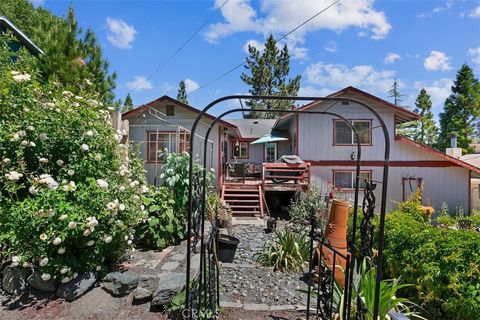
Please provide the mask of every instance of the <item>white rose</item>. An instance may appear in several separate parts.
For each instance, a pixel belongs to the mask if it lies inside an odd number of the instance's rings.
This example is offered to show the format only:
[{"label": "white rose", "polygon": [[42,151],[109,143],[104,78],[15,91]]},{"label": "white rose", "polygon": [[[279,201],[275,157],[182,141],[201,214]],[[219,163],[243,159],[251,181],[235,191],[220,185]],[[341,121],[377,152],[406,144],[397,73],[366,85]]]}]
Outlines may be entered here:
[{"label": "white rose", "polygon": [[66,249],[64,247],[60,247],[62,248],[59,248],[57,252],[59,253],[57,254],[61,254],[60,255],[65,253]]},{"label": "white rose", "polygon": [[90,130],[86,132],[85,135],[90,137],[94,135],[93,131],[91,130]]},{"label": "white rose", "polygon": [[58,218],[60,221],[66,220],[65,219],[69,216],[65,214],[64,214],[62,215]]},{"label": "white rose", "polygon": [[29,189],[29,193],[33,195],[39,194],[38,193],[38,189],[34,186],[30,186]]},{"label": "white rose", "polygon": [[45,164],[49,162],[48,159],[41,157],[43,158],[39,158],[39,162],[41,163],[45,163]]},{"label": "white rose", "polygon": [[108,182],[102,179],[97,179],[96,181],[99,187],[103,189],[109,188],[108,187]]},{"label": "white rose", "polygon": [[128,240],[127,243],[129,245],[133,244],[132,243],[132,240]]},{"label": "white rose", "polygon": [[39,263],[40,267],[43,267],[47,265],[49,261],[49,259],[45,257],[46,258],[41,259]]},{"label": "white rose", "polygon": [[104,242],[108,244],[109,243],[112,241],[112,237],[110,236],[108,236],[104,238]]},{"label": "white rose", "polygon": [[70,169],[67,171],[67,173],[69,176],[73,176],[75,172],[74,170]]},{"label": "white rose", "polygon": [[30,143],[29,141],[29,146],[31,147],[35,147],[36,146],[35,142],[31,141]]},{"label": "white rose", "polygon": [[10,164],[11,160],[8,158],[4,158],[3,161],[3,163],[7,165]]},{"label": "white rose", "polygon": [[32,263],[27,261],[26,261],[21,265],[25,268],[30,268],[32,267]]},{"label": "white rose", "polygon": [[125,205],[124,204],[120,204],[119,206],[119,210],[121,211],[125,210]]},{"label": "white rose", "polygon": [[125,192],[125,186],[120,186],[119,189],[119,191],[123,192],[124,190]]},{"label": "white rose", "polygon": [[72,221],[71,220],[68,224],[68,229],[72,229],[76,228],[77,224],[76,222]]},{"label": "white rose", "polygon": [[87,144],[83,144],[82,143],[81,148],[83,151],[88,151],[89,150],[89,146]]},{"label": "white rose", "polygon": [[51,279],[51,275],[47,273],[43,273],[41,276],[41,277],[43,281],[47,281]]},{"label": "white rose", "polygon": [[40,140],[44,141],[47,140],[47,135],[45,133],[41,133],[39,136]]},{"label": "white rose", "polygon": [[93,246],[94,245],[94,241],[92,240],[91,240],[87,242],[87,246]]},{"label": "white rose", "polygon": [[43,232],[40,236],[40,238],[42,241],[46,241],[48,238],[46,234],[44,233]]},{"label": "white rose", "polygon": [[11,259],[11,260],[13,263],[17,263],[20,262],[20,257],[18,256],[13,256]]},{"label": "white rose", "polygon": [[58,237],[56,237],[55,239],[54,237],[53,244],[55,245],[59,245],[62,241],[62,239]]},{"label": "white rose", "polygon": [[59,159],[59,160],[56,161],[56,164],[59,166],[63,166],[64,165],[64,161]]},{"label": "white rose", "polygon": [[68,268],[70,267],[65,266],[61,268],[60,273],[63,274],[67,273],[70,269]]},{"label": "white rose", "polygon": [[83,234],[85,236],[89,236],[91,234],[91,230],[89,229],[85,229],[85,230]]},{"label": "white rose", "polygon": [[26,146],[30,143],[26,140],[22,140],[21,143],[22,146]]},{"label": "white rose", "polygon": [[62,284],[63,283],[66,283],[72,280],[71,279],[70,277],[65,277],[61,279]]},{"label": "white rose", "polygon": [[102,159],[101,155],[100,154],[96,154],[94,157],[94,160],[99,161]]}]

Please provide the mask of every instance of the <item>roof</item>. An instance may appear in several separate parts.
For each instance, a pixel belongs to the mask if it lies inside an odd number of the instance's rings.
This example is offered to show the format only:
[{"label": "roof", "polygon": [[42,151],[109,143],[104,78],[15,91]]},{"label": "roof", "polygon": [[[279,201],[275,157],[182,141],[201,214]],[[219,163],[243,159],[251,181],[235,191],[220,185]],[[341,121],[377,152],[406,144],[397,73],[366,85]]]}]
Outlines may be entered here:
[{"label": "roof", "polygon": [[[405,108],[397,106],[387,101],[366,92],[352,86],[347,87],[326,96],[331,98],[336,97],[347,97],[353,93],[374,101],[379,104],[384,106],[394,111],[395,113],[395,123],[398,124],[417,120],[421,117],[416,113],[411,111]],[[316,106],[323,101],[314,101],[296,109],[304,111]],[[282,120],[290,117],[294,114],[290,113],[280,118]]]},{"label": "roof", "polygon": [[[182,107],[192,112],[199,114],[201,110],[179,101],[166,95],[163,96],[148,103],[144,104],[122,114],[122,119],[127,119],[131,118],[144,111],[154,106],[159,103],[166,101]],[[223,125],[232,128],[236,128],[236,126],[228,122],[223,120],[219,120],[218,122]],[[207,113],[203,116],[212,120],[216,120],[214,119],[218,118]]]},{"label": "roof", "polygon": [[228,121],[237,127],[239,131],[242,138],[248,139],[259,138],[271,133],[274,126],[276,122],[276,119],[229,119]]},{"label": "roof", "polygon": [[448,155],[431,147],[422,144],[403,136],[395,136],[395,140],[403,142],[419,148],[427,152],[435,155],[460,167],[470,170],[476,174],[480,174],[480,167],[475,166],[471,164],[458,159],[454,157]]},{"label": "roof", "polygon": [[468,154],[464,155],[459,158],[460,160],[477,167],[480,168],[480,154],[478,153],[474,154]]},{"label": "roof", "polygon": [[0,33],[2,33],[6,30],[8,30],[12,32],[18,39],[27,49],[32,54],[36,56],[37,56],[44,53],[43,52],[40,48],[36,46],[34,42],[28,37],[10,21],[5,17],[4,16],[0,16]]}]

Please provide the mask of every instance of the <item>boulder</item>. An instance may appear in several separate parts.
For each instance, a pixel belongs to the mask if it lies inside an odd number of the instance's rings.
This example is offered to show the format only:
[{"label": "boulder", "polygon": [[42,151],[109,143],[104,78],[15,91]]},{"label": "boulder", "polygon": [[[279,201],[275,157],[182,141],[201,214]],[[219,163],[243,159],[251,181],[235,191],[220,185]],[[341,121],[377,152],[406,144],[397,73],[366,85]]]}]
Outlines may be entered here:
[{"label": "boulder", "polygon": [[148,302],[152,299],[152,294],[156,291],[159,279],[157,277],[152,275],[140,275],[137,288],[133,291],[133,304],[140,304]]},{"label": "boulder", "polygon": [[57,283],[52,279],[45,281],[41,278],[41,274],[39,272],[35,272],[27,278],[27,281],[29,285],[33,288],[43,292],[52,293],[56,291],[57,287]]},{"label": "boulder", "polygon": [[160,309],[164,307],[170,303],[173,297],[177,294],[184,288],[185,284],[185,273],[175,272],[177,273],[169,273],[160,275],[158,284],[156,289],[152,296],[151,307],[153,309]]},{"label": "boulder", "polygon": [[10,294],[19,295],[26,291],[28,286],[27,281],[28,276],[32,273],[32,268],[16,267],[11,267],[9,266],[4,269],[3,274],[3,290]]},{"label": "boulder", "polygon": [[90,289],[96,282],[98,277],[97,273],[93,272],[86,272],[79,275],[75,278],[69,282],[60,284],[56,292],[56,296],[64,299],[68,301],[72,301],[76,299],[82,295]]},{"label": "boulder", "polygon": [[127,295],[131,292],[137,287],[139,279],[138,275],[132,272],[120,272],[112,272],[106,275],[104,279],[102,284],[102,288],[107,292],[114,296],[122,296]]}]

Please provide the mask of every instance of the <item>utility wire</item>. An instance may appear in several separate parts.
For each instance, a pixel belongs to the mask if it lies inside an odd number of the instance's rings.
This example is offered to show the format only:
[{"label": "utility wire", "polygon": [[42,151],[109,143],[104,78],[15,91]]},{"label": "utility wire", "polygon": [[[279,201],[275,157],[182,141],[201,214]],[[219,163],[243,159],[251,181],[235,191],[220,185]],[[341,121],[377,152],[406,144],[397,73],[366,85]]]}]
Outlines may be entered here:
[{"label": "utility wire", "polygon": [[184,43],[165,60],[160,64],[160,66],[138,84],[135,88],[131,89],[128,93],[129,94],[136,90],[143,85],[146,81],[152,77],[157,73],[166,65],[185,47],[210,21],[230,0],[227,0],[211,14],[205,22],[196,29]]},{"label": "utility wire", "polygon": [[[299,25],[285,34],[277,40],[277,42],[282,40],[284,39],[297,30],[309,22],[317,17],[324,12],[329,9],[333,6],[337,4],[341,0],[336,0],[326,7],[321,10],[311,17],[303,22]],[[189,94],[190,94],[194,93],[207,86],[221,79],[239,68],[243,66],[246,62],[242,62],[242,63],[237,65],[231,69],[222,74],[210,81],[200,86],[196,89],[189,92]]]}]

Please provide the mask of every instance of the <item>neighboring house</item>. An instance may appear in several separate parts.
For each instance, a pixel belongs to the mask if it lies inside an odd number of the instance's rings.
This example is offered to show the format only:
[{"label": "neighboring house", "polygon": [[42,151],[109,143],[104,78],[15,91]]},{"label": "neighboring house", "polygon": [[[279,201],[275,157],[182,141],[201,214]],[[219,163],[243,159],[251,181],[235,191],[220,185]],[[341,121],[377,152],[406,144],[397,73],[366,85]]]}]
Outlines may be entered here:
[{"label": "neighboring house", "polygon": [[30,39],[19,29],[11,22],[6,18],[0,15],[0,36],[4,34],[8,31],[12,33],[16,38],[19,42],[11,42],[10,45],[13,51],[18,51],[21,47],[25,47],[32,55],[37,56],[44,53],[40,48],[36,46],[34,42]]},{"label": "neighboring house", "polygon": [[[218,185],[222,195],[234,208],[237,213],[263,213],[264,195],[272,191],[295,191],[304,190],[314,183],[325,195],[333,188],[344,198],[353,199],[356,146],[352,132],[344,122],[332,116],[305,114],[288,114],[276,120],[250,119],[225,120],[216,125],[209,140],[208,167],[216,168]],[[348,87],[328,96],[355,98],[371,105],[380,115],[388,128],[391,146],[387,209],[391,210],[400,202],[408,198],[419,186],[423,185],[423,203],[432,205],[438,212],[443,202],[447,203],[453,212],[457,206],[469,212],[473,202],[470,190],[471,178],[480,178],[480,168],[396,134],[395,126],[420,118],[417,114],[355,88]],[[124,114],[124,119],[130,120],[130,139],[135,143],[141,142],[142,155],[145,160],[150,182],[158,181],[159,172],[158,163],[162,161],[154,156],[160,148],[168,145],[171,151],[183,151],[182,132],[188,133],[199,110],[165,96]],[[378,121],[371,112],[352,102],[333,103],[324,101],[307,104],[299,109],[335,112],[352,121],[355,127],[361,130],[362,154],[361,178],[382,181],[384,146],[384,138]],[[268,164],[283,155],[297,155],[310,165]],[[250,144],[270,132],[275,137],[282,137],[281,141],[265,144]],[[214,117],[207,115],[200,126],[198,143],[202,144],[201,137]],[[377,202],[379,207],[381,187],[376,186]],[[301,176],[296,180],[287,178],[292,172]],[[275,179],[267,173],[284,175],[282,179]],[[202,154],[198,146],[194,146],[195,153]]]},{"label": "neighboring house", "polygon": [[[471,209],[476,210],[480,210],[480,179],[472,178],[470,183],[471,203]],[[480,146],[477,142],[477,144],[473,144],[477,153],[463,155],[459,159],[476,167],[480,169]]]}]

